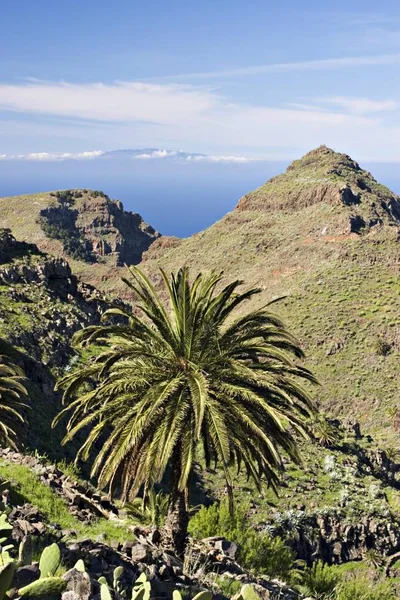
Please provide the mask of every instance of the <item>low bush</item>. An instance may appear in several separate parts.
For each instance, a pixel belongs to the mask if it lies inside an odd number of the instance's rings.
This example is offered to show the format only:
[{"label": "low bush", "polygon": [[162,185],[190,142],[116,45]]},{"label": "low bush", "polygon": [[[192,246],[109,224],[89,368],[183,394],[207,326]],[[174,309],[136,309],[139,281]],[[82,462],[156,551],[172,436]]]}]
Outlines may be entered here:
[{"label": "low bush", "polygon": [[346,580],[341,583],[335,596],[334,595],[334,600],[392,600],[398,596],[399,589],[396,590],[396,584],[390,581],[381,581],[375,582],[364,576],[361,579],[358,575],[357,577],[346,581]]},{"label": "low bush", "polygon": [[335,592],[340,580],[340,575],[337,570],[325,564],[321,561],[317,561],[310,567],[304,570],[302,578],[302,583],[300,587],[303,594],[307,596],[311,596],[317,600],[327,600],[336,598]]},{"label": "low bush", "polygon": [[375,347],[375,351],[377,355],[382,356],[386,356],[390,353],[392,349],[392,345],[384,339],[379,337],[376,341]]},{"label": "low bush", "polygon": [[222,536],[237,544],[238,548],[237,559],[245,567],[267,576],[289,579],[294,566],[294,555],[290,548],[278,537],[274,537],[265,532],[258,532],[252,527],[247,512],[249,507],[242,503],[236,507],[233,515],[230,514],[227,500],[215,504],[207,508],[203,506],[191,519],[189,525],[189,532],[195,538],[199,539],[212,536]]}]

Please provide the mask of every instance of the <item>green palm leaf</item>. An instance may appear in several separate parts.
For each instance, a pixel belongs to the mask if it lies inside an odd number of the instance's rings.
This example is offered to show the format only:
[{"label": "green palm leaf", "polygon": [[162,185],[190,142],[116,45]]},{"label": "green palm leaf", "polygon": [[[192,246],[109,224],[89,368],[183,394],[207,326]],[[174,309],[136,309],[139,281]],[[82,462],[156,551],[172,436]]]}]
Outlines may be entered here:
[{"label": "green palm leaf", "polygon": [[[299,461],[296,435],[309,436],[310,420],[316,410],[303,384],[317,382],[312,374],[296,362],[304,355],[297,341],[267,307],[235,316],[247,300],[257,295],[259,290],[240,291],[241,280],[221,288],[222,274],[199,275],[190,283],[188,268],[183,268],[169,277],[161,271],[168,302],[164,303],[147,276],[138,267],[129,267],[130,277],[123,279],[133,293],[134,314],[116,311],[127,319],[124,325],[106,324],[85,328],[74,337],[77,345],[100,344],[103,350],[89,365],[79,368],[59,381],[58,388],[63,389],[66,406],[55,422],[69,414],[65,441],[69,440],[85,427],[92,426],[80,453],[86,460],[107,431],[107,437],[93,462],[93,473],[98,475],[100,485],[112,489],[118,485],[124,499],[133,502],[140,489],[148,490],[161,481],[168,466],[172,469],[170,508],[167,524],[173,532],[175,547],[185,538],[188,478],[198,457],[199,443],[203,445],[206,463],[213,461],[221,464],[230,494],[232,489],[231,467],[243,467],[259,488],[263,481],[276,488],[283,452],[294,460]],[[86,390],[88,380],[96,382],[91,392]],[[116,310],[104,314],[104,320],[115,315]]]},{"label": "green palm leaf", "polygon": [[10,446],[16,449],[18,445],[18,427],[25,423],[25,419],[20,412],[27,407],[26,400],[28,394],[24,384],[25,379],[23,370],[16,363],[18,355],[14,348],[4,340],[0,340],[0,444],[3,446]]}]

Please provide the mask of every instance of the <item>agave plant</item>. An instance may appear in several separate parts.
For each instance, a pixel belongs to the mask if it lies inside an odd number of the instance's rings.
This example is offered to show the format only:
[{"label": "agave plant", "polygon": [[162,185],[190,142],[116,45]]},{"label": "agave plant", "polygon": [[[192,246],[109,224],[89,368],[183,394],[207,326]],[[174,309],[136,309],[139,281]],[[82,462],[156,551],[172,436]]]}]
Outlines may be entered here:
[{"label": "agave plant", "polygon": [[[55,425],[66,414],[70,415],[64,442],[71,440],[83,427],[91,429],[77,456],[87,460],[96,444],[103,443],[94,460],[92,474],[97,476],[101,487],[121,485],[123,500],[131,500],[161,480],[169,464],[173,473],[169,509],[165,527],[165,539],[182,555],[186,543],[188,519],[188,481],[201,445],[207,467],[213,460],[219,463],[226,480],[228,495],[232,499],[233,477],[230,466],[244,467],[259,489],[263,481],[274,487],[279,482],[278,471],[283,467],[282,450],[294,461],[299,461],[297,434],[309,438],[309,418],[314,414],[314,406],[301,381],[315,382],[313,375],[296,361],[303,356],[298,343],[276,316],[263,307],[248,313],[236,313],[248,300],[260,294],[258,289],[238,291],[243,282],[235,281],[222,288],[222,274],[198,275],[191,283],[187,267],[169,277],[161,271],[168,303],[164,303],[150,281],[140,269],[130,266],[131,279],[123,279],[132,292],[135,310],[133,314],[122,309],[109,309],[104,318],[118,315],[126,318],[126,323],[86,327],[74,336],[77,345],[97,345],[103,350],[93,361],[62,378],[57,387],[64,389],[64,400],[68,405],[55,420]],[[86,383],[95,380],[94,388],[88,390]]]},{"label": "agave plant", "polygon": [[28,406],[24,401],[27,396],[27,391],[24,385],[25,378],[23,370],[15,364],[16,353],[10,344],[5,341],[0,339],[0,443],[3,445],[9,445],[16,449],[17,431],[18,425],[23,425],[25,421],[20,410]]},{"label": "agave plant", "polygon": [[322,415],[318,415],[314,420],[312,426],[312,431],[314,438],[320,446],[328,448],[338,442],[340,438],[340,432],[337,427],[333,425]]}]

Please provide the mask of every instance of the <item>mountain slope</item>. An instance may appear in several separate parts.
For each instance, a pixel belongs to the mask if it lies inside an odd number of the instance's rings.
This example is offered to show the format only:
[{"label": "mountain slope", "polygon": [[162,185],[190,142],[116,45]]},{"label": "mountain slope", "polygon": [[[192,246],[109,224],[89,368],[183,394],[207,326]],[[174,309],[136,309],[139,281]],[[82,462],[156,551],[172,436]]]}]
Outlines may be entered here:
[{"label": "mountain slope", "polygon": [[80,358],[70,345],[73,333],[82,327],[100,322],[101,315],[107,306],[105,297],[90,285],[80,283],[72,273],[69,265],[65,260],[56,258],[39,251],[36,245],[17,241],[8,230],[0,229],[0,337],[12,343],[17,353],[17,361],[26,373],[30,409],[26,411],[27,427],[23,428],[18,443],[48,454],[52,457],[74,456],[74,445],[62,449],[60,442],[63,435],[62,427],[51,431],[51,421],[61,408],[61,396],[53,390],[57,377]]},{"label": "mountain slope", "polygon": [[140,215],[125,211],[121,202],[112,200],[102,192],[87,190],[66,190],[66,191],[37,194],[0,199],[0,222],[3,227],[9,228],[17,239],[36,244],[40,250],[69,261],[74,272],[87,282],[107,290],[108,284],[111,289],[118,288],[120,267],[125,264],[137,264],[141,259],[142,254],[160,234],[144,222]]},{"label": "mountain slope", "polygon": [[400,351],[400,199],[377,181],[346,155],[337,153],[325,147],[320,147],[292,164],[287,171],[241,199],[236,208],[213,226],[187,239],[163,238],[156,241],[144,255],[142,266],[159,283],[158,264],[169,270],[186,263],[193,271],[215,269],[224,271],[226,281],[236,278],[243,279],[246,286],[260,286],[262,293],[257,301],[258,305],[282,296],[288,296],[276,304],[274,309],[301,340],[308,357],[307,364],[315,371],[321,382],[318,399],[331,414],[343,416],[350,421],[361,420],[368,431],[381,440],[394,440],[399,419],[396,410],[399,397],[398,363]]}]

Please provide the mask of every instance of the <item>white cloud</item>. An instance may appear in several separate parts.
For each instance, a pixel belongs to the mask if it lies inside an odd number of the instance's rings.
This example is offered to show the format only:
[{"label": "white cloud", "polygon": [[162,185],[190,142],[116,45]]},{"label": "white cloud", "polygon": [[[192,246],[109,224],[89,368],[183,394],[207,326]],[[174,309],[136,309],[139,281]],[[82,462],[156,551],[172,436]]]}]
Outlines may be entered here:
[{"label": "white cloud", "polygon": [[[132,155],[133,159],[145,160],[150,159],[154,160],[175,159],[184,162],[203,162],[226,163],[245,163],[252,162],[259,159],[237,156],[212,156],[186,153],[163,149],[159,149]],[[112,156],[114,152],[105,153],[104,151],[88,151],[76,153],[50,153],[46,152],[23,154],[0,154],[0,160],[15,161],[15,160],[28,161],[36,161],[49,162],[71,160],[83,160],[94,159],[108,154],[108,158]],[[132,153],[137,152],[132,149]]]},{"label": "white cloud", "polygon": [[391,100],[372,100],[367,98],[351,97],[336,96],[331,98],[321,99],[321,101],[341,108],[355,114],[366,114],[399,109],[399,103]]},{"label": "white cloud", "polygon": [[87,84],[76,84],[61,82],[54,83],[42,82],[28,82],[23,84],[0,84],[0,109],[24,113],[43,114],[94,120],[123,122],[128,121],[160,123],[168,124],[176,121],[178,114],[183,121],[213,108],[217,98],[208,90],[185,85],[165,85],[134,82],[116,82],[112,84],[95,83]]},{"label": "white cloud", "polygon": [[250,76],[283,71],[307,71],[350,68],[366,66],[376,66],[400,64],[400,54],[387,54],[334,58],[293,62],[261,64],[238,68],[180,74],[158,78],[158,80],[165,79],[175,80],[225,78],[244,76]]},{"label": "white cloud", "polygon": [[152,151],[145,153],[138,154],[133,157],[135,159],[159,159],[175,157],[177,156],[177,152],[175,151],[161,150],[152,150]]},{"label": "white cloud", "polygon": [[44,152],[24,154],[0,154],[0,160],[17,160],[53,162],[53,161],[76,160],[83,160],[94,159],[104,154],[104,151],[84,151],[86,152],[72,153],[52,153]]},{"label": "white cloud", "polygon": [[246,163],[253,162],[259,159],[249,157],[235,156],[226,156],[220,155],[222,156],[204,155],[190,155],[186,157],[186,161],[193,162],[201,162],[224,163]]},{"label": "white cloud", "polygon": [[[181,146],[208,154],[209,158],[196,160],[243,162],[251,157],[289,159],[323,143],[331,147],[352,154],[359,160],[400,160],[400,128],[395,121],[386,123],[381,116],[398,107],[392,100],[375,101],[366,98],[340,97],[325,99],[312,99],[306,104],[281,107],[233,103],[212,89],[202,86],[117,82],[113,84],[78,84],[27,82],[13,85],[0,84],[0,107],[16,114],[11,127],[9,120],[0,121],[0,133],[16,136],[30,135],[36,139],[41,139],[40,130],[49,138],[53,126],[52,149],[55,136],[79,140],[79,148],[87,139],[92,146],[126,147],[133,144],[137,147],[172,148]],[[17,121],[17,113],[51,115],[53,124],[46,119]],[[75,157],[74,153],[62,155],[57,153],[50,155],[56,161]],[[141,160],[156,158],[150,151],[143,150]],[[241,156],[235,157],[232,149],[239,147]],[[162,158],[168,150],[157,150]],[[45,160],[39,156],[30,160]],[[314,105],[317,100],[323,109]],[[70,142],[67,148],[74,148]]]}]

